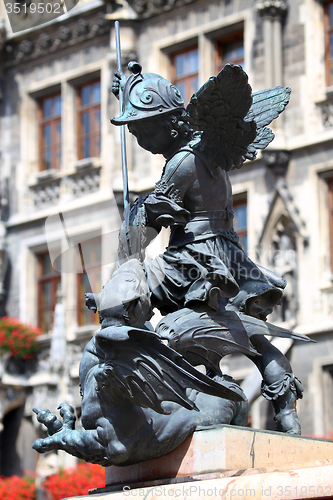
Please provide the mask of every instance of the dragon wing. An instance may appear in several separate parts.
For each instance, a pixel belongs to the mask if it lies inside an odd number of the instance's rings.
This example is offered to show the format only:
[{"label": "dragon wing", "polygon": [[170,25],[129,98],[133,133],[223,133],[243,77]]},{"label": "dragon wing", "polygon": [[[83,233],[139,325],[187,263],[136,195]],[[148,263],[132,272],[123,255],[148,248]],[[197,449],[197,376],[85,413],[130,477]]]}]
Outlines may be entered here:
[{"label": "dragon wing", "polygon": [[267,128],[267,125],[271,123],[273,119],[277,118],[281,112],[283,112],[289,102],[291,90],[289,87],[278,86],[273,88],[262,90],[252,94],[253,103],[249,111],[245,117],[245,121],[251,122],[255,121],[257,128],[257,135],[255,139],[248,147],[248,151],[246,155],[244,155],[244,159],[255,160],[257,153],[257,149],[264,149],[275,137],[271,129]]},{"label": "dragon wing", "polygon": [[311,341],[309,337],[291,331],[241,313],[230,311],[217,312],[213,311],[196,311],[185,308],[163,317],[157,326],[156,330],[160,337],[168,340],[169,346],[176,350],[188,361],[196,365],[202,364],[211,369],[215,374],[220,374],[220,360],[228,354],[241,353],[251,357],[260,355],[251,343],[251,335],[264,335],[289,338],[296,340]]},{"label": "dragon wing", "polygon": [[96,340],[105,355],[105,364],[97,373],[96,379],[99,390],[103,387],[105,395],[109,389],[119,397],[128,399],[135,404],[145,408],[149,407],[159,413],[167,414],[160,404],[164,401],[174,402],[190,410],[197,409],[196,404],[187,396],[186,389],[189,388],[215,396],[238,401],[244,400],[245,396],[238,385],[226,380],[218,383],[198,371],[191,365],[178,353],[166,345],[152,332],[135,328],[123,327],[110,327],[100,331],[96,335]]},{"label": "dragon wing", "polygon": [[219,166],[226,170],[240,166],[243,162],[243,158],[247,153],[248,146],[256,139],[256,123],[245,119],[252,105],[251,88],[248,82],[248,77],[241,67],[228,64],[215,76],[210,78],[192,97],[186,109],[189,121],[194,130],[202,132],[200,143],[195,146],[205,153],[205,158],[213,168]]},{"label": "dragon wing", "polygon": [[[170,347],[176,350],[183,355],[186,360],[195,365],[203,365],[207,368],[211,369],[215,374],[222,375],[220,371],[220,362],[223,357],[230,354],[241,353],[249,356],[260,355],[254,348],[249,340],[246,330],[241,321],[233,321],[231,325],[229,320],[233,318],[231,311],[219,313],[196,311],[188,309],[183,309],[166,316],[161,320],[157,326],[157,333],[163,338],[167,339]],[[186,321],[182,320],[186,317]]]},{"label": "dragon wing", "polygon": [[264,149],[274,138],[273,132],[266,126],[284,110],[289,101],[291,88],[277,87],[260,91],[253,94],[247,76],[242,67],[227,63],[217,76],[211,77],[192,97],[186,109],[189,121],[193,129],[201,133],[201,139],[193,143],[193,147],[203,152],[211,173],[214,177],[214,171],[218,166],[227,171],[233,168],[240,168],[246,159],[254,160],[258,149]]}]

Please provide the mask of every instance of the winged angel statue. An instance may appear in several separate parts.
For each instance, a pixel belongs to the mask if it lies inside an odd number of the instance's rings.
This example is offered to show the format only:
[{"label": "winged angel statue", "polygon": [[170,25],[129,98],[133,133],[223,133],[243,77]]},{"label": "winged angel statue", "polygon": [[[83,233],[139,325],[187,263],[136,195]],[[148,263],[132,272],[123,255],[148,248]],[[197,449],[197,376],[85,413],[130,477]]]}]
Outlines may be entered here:
[{"label": "winged angel statue", "polygon": [[[137,198],[119,234],[118,269],[99,295],[87,294],[87,306],[99,313],[101,329],[86,346],[80,366],[80,380],[82,392],[82,424],[85,431],[74,431],[74,410],[67,404],[59,406],[63,422],[45,410],[34,409],[40,422],[46,423],[49,437],[35,441],[34,448],[41,452],[61,448],[85,460],[106,465],[127,465],[163,455],[176,447],[196,429],[218,424],[247,425],[247,400],[240,387],[229,377],[220,372],[220,361],[227,354],[242,353],[253,361],[262,374],[262,395],[273,403],[277,430],[293,434],[301,434],[295,401],[302,396],[302,387],[286,358],[265,336],[279,336],[308,341],[306,337],[270,324],[265,319],[282,297],[285,280],[252,262],[243,250],[233,226],[232,193],[228,171],[242,166],[244,161],[256,159],[257,150],[265,148],[275,137],[267,125],[284,110],[289,100],[290,88],[277,87],[252,94],[246,74],[241,67],[227,64],[218,75],[211,78],[194,94],[186,108],[179,89],[157,74],[143,74],[140,64],[131,61],[129,78],[116,72],[112,89],[117,98],[122,91],[123,103],[121,116],[110,121],[115,125],[126,125],[141,147],[166,159],[161,177],[151,194]],[[169,245],[163,254],[145,262],[145,248],[162,227],[170,227]],[[153,308],[158,308],[163,316],[155,331],[147,330],[146,323],[151,317]],[[201,374],[196,367],[203,364],[207,374]]]}]

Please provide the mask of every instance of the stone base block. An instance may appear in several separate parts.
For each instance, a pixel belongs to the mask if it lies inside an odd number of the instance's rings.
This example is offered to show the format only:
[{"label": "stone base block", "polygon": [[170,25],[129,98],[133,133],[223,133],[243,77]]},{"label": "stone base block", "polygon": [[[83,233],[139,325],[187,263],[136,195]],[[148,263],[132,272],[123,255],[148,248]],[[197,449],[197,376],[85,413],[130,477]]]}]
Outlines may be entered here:
[{"label": "stone base block", "polygon": [[264,468],[268,470],[280,470],[315,466],[331,460],[333,465],[333,444],[331,440],[317,439],[305,437],[292,436],[287,434],[230,426],[219,426],[208,430],[197,431],[191,436],[174,451],[157,459],[145,461],[131,466],[121,467],[112,466],[106,469],[106,486],[117,488],[123,484],[139,484],[148,485],[167,480],[176,482],[189,478],[222,473],[220,472]]},{"label": "stone base block", "polygon": [[301,500],[315,499],[320,500],[333,498],[333,465],[326,466],[265,473],[261,473],[238,476],[233,477],[173,484],[142,488],[131,490],[125,487],[121,492],[94,494],[86,496],[74,497],[70,500],[136,500],[140,499],[149,500],[165,500],[169,499],[186,500],[286,500]]},{"label": "stone base block", "polygon": [[197,431],[174,451],[160,458],[125,467],[110,467],[106,469],[106,488],[92,491],[89,496],[74,497],[71,499],[108,500],[120,500],[142,498],[149,500],[176,498],[180,500],[196,500],[267,499],[288,499],[333,498],[333,444],[331,440],[292,436],[280,433],[228,426],[219,426],[213,429]]}]

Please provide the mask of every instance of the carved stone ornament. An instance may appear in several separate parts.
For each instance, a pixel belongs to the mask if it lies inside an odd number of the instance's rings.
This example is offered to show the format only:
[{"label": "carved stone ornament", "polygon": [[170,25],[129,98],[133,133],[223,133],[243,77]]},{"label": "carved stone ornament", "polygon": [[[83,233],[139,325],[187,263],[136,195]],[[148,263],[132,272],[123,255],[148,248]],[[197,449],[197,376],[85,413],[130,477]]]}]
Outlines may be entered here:
[{"label": "carved stone ornament", "polygon": [[322,119],[322,123],[325,128],[329,128],[333,126],[333,100],[327,100],[319,104],[321,111]]},{"label": "carved stone ornament", "polygon": [[35,208],[40,209],[49,206],[58,204],[60,195],[60,178],[55,180],[49,180],[31,187],[33,194],[34,204]]},{"label": "carved stone ornament", "polygon": [[51,39],[50,35],[46,33],[42,33],[39,38],[37,43],[40,48],[43,49],[47,49],[51,44]]},{"label": "carved stone ornament", "polygon": [[41,33],[36,40],[25,38],[18,44],[6,44],[6,64],[10,65],[20,63],[30,59],[34,59],[46,54],[54,52],[60,49],[80,43],[87,39],[106,34],[108,30],[105,20],[105,12],[101,11],[91,18],[81,18],[78,22],[60,26],[52,31]]},{"label": "carved stone ornament", "polygon": [[273,171],[276,176],[284,176],[287,170],[290,158],[291,155],[289,151],[283,150],[262,150],[262,156],[263,160],[267,167]]},{"label": "carved stone ornament", "polygon": [[66,41],[71,37],[71,33],[69,28],[66,26],[62,26],[59,28],[58,37],[61,41]]},{"label": "carved stone ornament", "polygon": [[79,35],[83,35],[87,33],[89,29],[89,24],[87,20],[85,19],[80,19],[78,23],[78,25],[75,31]]},{"label": "carved stone ornament", "polygon": [[71,187],[73,196],[77,198],[94,192],[98,191],[100,186],[100,168],[94,168],[96,169],[76,173],[68,177]]},{"label": "carved stone ornament", "polygon": [[193,2],[195,0],[129,0],[128,3],[138,15],[139,17],[146,18],[165,12],[177,7],[188,4]]},{"label": "carved stone ornament", "polygon": [[273,16],[271,17],[281,16],[285,15],[288,11],[289,5],[287,0],[258,0],[256,6],[257,9],[260,14],[266,16]]},{"label": "carved stone ornament", "polygon": [[33,48],[33,43],[29,39],[25,39],[20,43],[19,48],[19,50],[24,54],[29,54],[32,52]]}]

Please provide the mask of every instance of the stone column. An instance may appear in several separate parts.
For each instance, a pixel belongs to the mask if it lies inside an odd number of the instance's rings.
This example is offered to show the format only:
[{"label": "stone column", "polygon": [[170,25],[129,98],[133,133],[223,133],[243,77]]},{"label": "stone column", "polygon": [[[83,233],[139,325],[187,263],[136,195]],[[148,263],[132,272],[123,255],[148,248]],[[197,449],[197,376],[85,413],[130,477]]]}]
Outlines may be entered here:
[{"label": "stone column", "polygon": [[257,0],[256,6],[257,10],[263,18],[264,49],[265,53],[265,82],[267,88],[278,85],[283,85],[283,61],[282,38],[282,24],[284,16],[287,14],[288,8],[288,0]]},{"label": "stone column", "polygon": [[215,74],[214,59],[214,45],[211,39],[204,34],[205,33],[200,33],[198,38],[199,54],[200,67],[199,68],[199,87],[203,85],[207,81],[211,75]]}]

